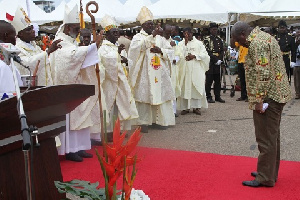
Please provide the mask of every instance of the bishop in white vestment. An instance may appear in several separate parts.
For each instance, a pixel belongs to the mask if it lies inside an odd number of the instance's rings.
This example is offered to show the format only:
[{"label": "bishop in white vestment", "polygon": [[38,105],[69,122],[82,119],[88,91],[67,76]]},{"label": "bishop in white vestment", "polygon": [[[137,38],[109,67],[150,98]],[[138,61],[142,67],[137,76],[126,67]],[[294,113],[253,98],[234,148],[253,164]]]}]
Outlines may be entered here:
[{"label": "bishop in white vestment", "polygon": [[147,132],[147,125],[155,124],[160,125],[164,129],[168,126],[175,125],[175,118],[172,106],[172,101],[175,98],[171,83],[169,68],[165,64],[164,59],[167,59],[167,55],[163,53],[162,49],[156,46],[156,41],[152,34],[154,26],[152,21],[153,17],[152,13],[145,7],[143,7],[140,12],[137,19],[141,22],[143,28],[140,33],[136,34],[133,38],[129,49],[128,58],[133,61],[133,66],[129,70],[129,82],[131,86],[139,115],[136,125],[142,125],[142,131]]},{"label": "bishop in white vestment", "polygon": [[53,84],[51,77],[50,65],[48,57],[52,52],[56,50],[61,46],[57,43],[61,42],[58,40],[51,45],[45,52],[35,43],[35,32],[29,18],[26,14],[23,8],[18,7],[15,14],[13,20],[9,22],[13,25],[16,30],[17,34],[16,47],[21,51],[19,55],[22,61],[22,64],[30,68],[30,71],[16,62],[15,63],[21,74],[22,75],[33,75],[38,77],[38,81],[37,86],[48,86]]},{"label": "bishop in white vestment", "polygon": [[205,87],[205,73],[209,68],[209,62],[210,58],[202,42],[193,37],[190,27],[184,30],[184,35],[185,37],[183,41],[179,42],[178,46],[179,50],[180,60],[178,64],[179,68],[179,82],[181,89],[181,94],[177,100],[177,109],[182,111],[181,114],[183,115],[188,113],[189,109],[193,108],[193,112],[201,116],[200,108],[207,108],[208,106],[206,98]]},{"label": "bishop in white vestment", "polygon": [[120,48],[116,45],[119,35],[119,31],[116,25],[115,19],[107,15],[102,18],[100,25],[105,28],[106,33],[106,37],[98,51],[100,57],[101,63],[105,69],[105,78],[102,85],[105,96],[107,108],[107,111],[109,115],[109,124],[107,127],[107,132],[112,132],[114,122],[112,121],[118,117],[121,122],[121,130],[131,130],[131,120],[138,118],[138,113],[136,107],[126,75],[125,70],[122,64],[124,63],[128,64],[128,60],[121,55],[122,45]]},{"label": "bishop in white vestment", "polygon": [[[56,36],[55,40],[61,40],[61,44],[62,48],[56,51],[50,55],[52,78],[55,85],[70,84],[86,84],[95,85],[96,77],[94,65],[99,62],[98,51],[98,47],[102,40],[102,35],[97,36],[96,42],[88,46],[79,46],[75,40],[78,35],[80,30],[77,4],[70,12],[67,6],[63,25],[61,27]],[[61,134],[60,137],[62,145],[58,149],[59,155],[67,154],[65,158],[75,161],[82,161],[82,157],[90,157],[84,150],[87,150],[91,148],[90,134],[90,128],[99,123],[99,133],[100,131],[100,114],[92,117],[91,113],[97,108],[98,92],[97,86],[95,89],[95,95],[87,99],[71,112],[67,117],[67,125],[66,132]]]}]

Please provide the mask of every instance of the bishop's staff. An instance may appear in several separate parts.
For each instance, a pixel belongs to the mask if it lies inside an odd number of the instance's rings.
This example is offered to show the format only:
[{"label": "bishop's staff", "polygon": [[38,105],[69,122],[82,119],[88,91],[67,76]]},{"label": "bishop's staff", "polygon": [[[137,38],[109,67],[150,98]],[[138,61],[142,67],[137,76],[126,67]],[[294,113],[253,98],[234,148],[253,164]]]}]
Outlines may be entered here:
[{"label": "bishop's staff", "polygon": [[[100,110],[100,114],[101,128],[101,133],[100,133],[102,145],[104,141],[104,132],[103,123],[107,123],[103,121],[103,113],[101,97],[101,90],[100,83],[101,85],[100,78],[99,71],[100,73],[98,62],[96,65],[96,74],[98,82],[98,94]],[[90,13],[96,13],[98,10],[98,5],[95,1],[91,1],[86,4],[86,13],[90,16],[91,20],[92,28],[93,38],[96,38],[95,21],[95,17]],[[91,10],[91,12],[88,7],[91,5],[93,5],[97,8],[95,10]],[[102,34],[101,32],[100,34]]]}]

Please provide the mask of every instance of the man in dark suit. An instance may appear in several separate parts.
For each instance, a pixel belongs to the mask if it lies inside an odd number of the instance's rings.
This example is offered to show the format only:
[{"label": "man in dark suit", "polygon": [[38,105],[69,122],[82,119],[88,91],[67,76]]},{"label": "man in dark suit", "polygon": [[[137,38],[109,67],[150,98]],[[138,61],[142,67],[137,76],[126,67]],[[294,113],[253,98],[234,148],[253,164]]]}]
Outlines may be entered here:
[{"label": "man in dark suit", "polygon": [[289,84],[291,81],[291,73],[292,75],[291,67],[292,69],[295,65],[296,59],[296,47],[295,40],[292,36],[288,34],[287,25],[285,21],[281,20],[278,25],[278,33],[275,37],[279,44],[282,54],[286,69],[286,73],[287,73],[289,80]]},{"label": "man in dark suit", "polygon": [[[218,25],[215,23],[210,23],[209,28],[210,26],[210,35],[205,38],[204,40],[204,44],[208,53],[210,57],[210,60],[209,69],[206,73],[206,80],[205,87],[207,99],[208,103],[215,103],[215,101],[222,102],[220,103],[225,103],[225,101],[221,98],[220,94],[221,90],[221,78],[220,74],[221,70],[220,68],[224,53],[223,48],[223,43],[222,39],[218,36],[217,37],[218,29]],[[214,101],[211,95],[211,88],[213,81],[214,83],[214,91],[215,99]]]}]

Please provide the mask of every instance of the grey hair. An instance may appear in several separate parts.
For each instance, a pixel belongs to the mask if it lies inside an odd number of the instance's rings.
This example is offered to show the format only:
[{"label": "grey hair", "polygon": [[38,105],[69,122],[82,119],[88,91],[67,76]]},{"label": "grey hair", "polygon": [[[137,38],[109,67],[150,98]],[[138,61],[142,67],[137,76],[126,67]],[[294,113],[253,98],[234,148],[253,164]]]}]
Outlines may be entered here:
[{"label": "grey hair", "polygon": [[238,23],[237,21],[231,29],[231,33],[233,36],[237,36],[241,34],[243,32],[247,32],[250,28],[250,27],[247,23],[240,21],[238,21]]}]

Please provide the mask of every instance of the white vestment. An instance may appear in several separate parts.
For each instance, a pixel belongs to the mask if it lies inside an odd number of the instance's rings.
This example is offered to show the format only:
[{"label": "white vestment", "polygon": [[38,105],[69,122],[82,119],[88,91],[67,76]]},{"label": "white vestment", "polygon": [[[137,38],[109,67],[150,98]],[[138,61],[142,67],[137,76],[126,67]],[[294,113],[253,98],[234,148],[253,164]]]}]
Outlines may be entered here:
[{"label": "white vestment", "polygon": [[136,103],[139,116],[136,124],[141,125],[150,125],[154,123],[164,126],[175,125],[175,119],[172,107],[172,101],[175,97],[174,92],[172,88],[170,76],[170,72],[166,64],[167,59],[167,53],[162,49],[163,54],[150,52],[150,48],[156,44],[155,38],[151,35],[149,35],[142,29],[141,32],[135,35],[132,39],[128,54],[128,58],[133,62],[133,66],[129,68],[129,82],[131,86]]},{"label": "white vestment", "polygon": [[[5,63],[1,60],[0,61],[0,96],[0,100],[4,92],[5,93],[11,93],[11,94],[16,92],[15,86],[12,69]],[[23,86],[23,84],[21,80],[19,71],[16,68],[16,73],[18,81],[19,86]]]},{"label": "white vestment", "polygon": [[138,118],[138,113],[136,107],[126,75],[123,66],[121,62],[121,57],[118,51],[118,47],[114,44],[107,40],[104,40],[101,47],[99,48],[98,53],[102,64],[105,69],[105,77],[104,81],[102,85],[105,96],[106,107],[109,114],[109,125],[107,128],[107,132],[113,132],[113,119],[120,118],[122,130],[130,130],[131,128],[130,120]]},{"label": "white vestment", "polygon": [[[32,76],[37,65],[38,61],[40,61],[38,68],[37,74],[38,78],[38,86],[46,86],[53,85],[53,81],[52,81],[49,61],[47,52],[42,50],[38,45],[36,45],[35,41],[31,41],[30,43],[27,43],[18,38],[17,38],[16,42],[16,46],[21,52],[19,55],[24,65],[29,67],[31,71]],[[15,64],[19,70],[22,76],[23,75],[29,75],[30,73],[28,70],[19,64],[15,62]]]},{"label": "white vestment", "polygon": [[[61,46],[63,47],[50,54],[51,72],[54,85],[73,84],[88,84],[97,86],[97,82],[94,65],[99,62],[96,43],[91,45],[79,47],[75,40],[71,37],[62,33],[58,33],[55,40],[62,39]],[[95,94],[87,99],[67,115],[66,132],[61,134],[60,135],[61,145],[58,149],[58,153],[61,155],[72,152],[76,152],[80,150],[86,150],[91,148],[90,135],[90,128],[96,125],[98,125],[100,133],[100,119],[98,97],[98,88],[95,86]]]},{"label": "white vestment", "polygon": [[[205,87],[205,73],[209,68],[209,62],[210,58],[202,42],[193,37],[194,38],[185,45],[185,40],[179,42],[178,47],[178,52],[180,56],[180,59],[178,63],[179,69],[179,82],[181,90],[181,94],[177,100],[177,110],[184,110],[192,108],[207,108],[208,106],[206,98]],[[186,62],[185,58],[189,53],[196,56],[196,58]]]}]

